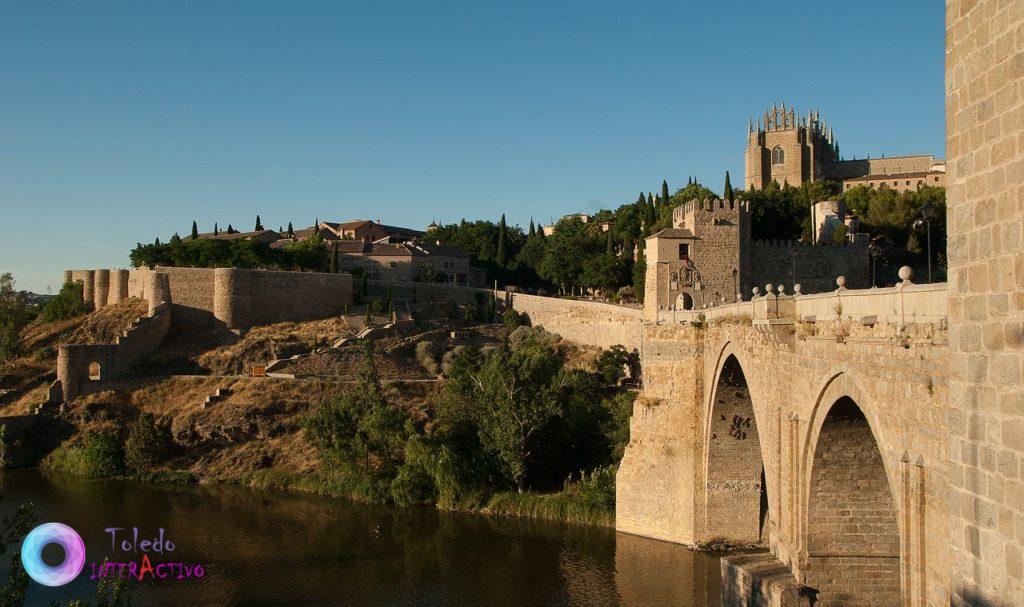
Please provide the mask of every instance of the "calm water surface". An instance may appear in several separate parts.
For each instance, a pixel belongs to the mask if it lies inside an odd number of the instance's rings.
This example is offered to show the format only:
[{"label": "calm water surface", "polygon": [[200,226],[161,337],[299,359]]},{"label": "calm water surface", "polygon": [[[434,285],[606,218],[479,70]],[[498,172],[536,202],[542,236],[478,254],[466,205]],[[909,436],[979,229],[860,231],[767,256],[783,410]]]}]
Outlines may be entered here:
[{"label": "calm water surface", "polygon": [[316,496],[280,494],[231,486],[153,486],[118,481],[73,479],[22,469],[0,475],[0,515],[8,517],[21,502],[35,502],[41,522],[59,521],[74,527],[86,543],[86,568],[74,583],[55,590],[31,582],[28,605],[45,605],[52,599],[95,598],[95,582],[88,581],[89,562],[139,560],[142,553],[129,554],[113,549],[107,527],[139,528],[141,537],[155,537],[161,527],[175,546],[174,552],[149,555],[152,562],[200,563],[206,571],[203,579],[149,581],[134,585],[133,605],[225,605],[248,604],[289,605],[671,605],[711,607],[719,606],[719,564],[716,556],[692,552],[675,545],[594,528],[464,514],[441,513],[433,509],[372,506]]}]

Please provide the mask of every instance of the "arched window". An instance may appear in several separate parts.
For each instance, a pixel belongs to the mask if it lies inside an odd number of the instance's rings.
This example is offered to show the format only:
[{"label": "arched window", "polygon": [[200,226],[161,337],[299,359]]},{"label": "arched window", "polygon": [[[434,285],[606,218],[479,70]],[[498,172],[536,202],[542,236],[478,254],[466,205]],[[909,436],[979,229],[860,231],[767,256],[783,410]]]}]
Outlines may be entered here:
[{"label": "arched window", "polygon": [[781,146],[776,146],[772,151],[772,164],[783,164],[785,161],[785,152]]},{"label": "arched window", "polygon": [[91,362],[88,368],[89,380],[101,380],[101,365],[97,362]]}]

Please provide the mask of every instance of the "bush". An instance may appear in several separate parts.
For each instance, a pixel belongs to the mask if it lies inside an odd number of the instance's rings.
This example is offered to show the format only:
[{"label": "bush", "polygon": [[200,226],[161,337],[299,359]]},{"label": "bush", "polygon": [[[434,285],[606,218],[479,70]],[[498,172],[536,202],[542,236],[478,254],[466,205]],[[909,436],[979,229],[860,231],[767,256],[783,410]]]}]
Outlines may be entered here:
[{"label": "bush", "polygon": [[446,375],[451,375],[457,358],[467,352],[467,347],[463,345],[459,345],[444,353],[442,358],[441,367],[441,371]]},{"label": "bush", "polygon": [[521,314],[512,308],[507,308],[502,316],[503,323],[506,328],[513,329],[529,324],[529,320],[527,314]]},{"label": "bush", "polygon": [[153,415],[149,413],[141,413],[132,426],[128,438],[125,442],[125,464],[132,470],[138,473],[150,471],[161,463],[169,453],[172,442],[169,432],[166,427],[159,425]]},{"label": "bush", "polygon": [[58,294],[43,305],[41,313],[42,318],[49,322],[70,318],[84,314],[88,311],[87,305],[83,298],[83,285],[78,282],[70,282],[64,284]]},{"label": "bush", "polygon": [[89,477],[105,477],[122,475],[125,471],[123,444],[114,432],[88,432],[81,443],[76,445],[64,446],[53,452],[44,461],[43,466],[48,470]]},{"label": "bush", "polygon": [[437,359],[440,354],[440,347],[432,341],[421,341],[416,346],[415,351],[416,359],[427,372],[433,375],[438,375],[440,368]]}]

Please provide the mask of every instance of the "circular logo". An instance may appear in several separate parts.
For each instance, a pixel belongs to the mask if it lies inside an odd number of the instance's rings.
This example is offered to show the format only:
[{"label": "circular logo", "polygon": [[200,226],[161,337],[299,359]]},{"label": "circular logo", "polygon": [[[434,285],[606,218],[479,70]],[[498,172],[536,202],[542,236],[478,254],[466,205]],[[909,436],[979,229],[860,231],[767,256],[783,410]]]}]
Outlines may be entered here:
[{"label": "circular logo", "polygon": [[[84,567],[85,561],[85,546],[79,534],[69,526],[59,523],[46,523],[35,528],[27,535],[22,545],[21,558],[24,569],[32,579],[41,584],[53,587],[65,585],[75,579]],[[53,543],[57,544],[63,548],[65,556],[64,561],[58,566],[47,565],[42,558],[43,547]]]}]

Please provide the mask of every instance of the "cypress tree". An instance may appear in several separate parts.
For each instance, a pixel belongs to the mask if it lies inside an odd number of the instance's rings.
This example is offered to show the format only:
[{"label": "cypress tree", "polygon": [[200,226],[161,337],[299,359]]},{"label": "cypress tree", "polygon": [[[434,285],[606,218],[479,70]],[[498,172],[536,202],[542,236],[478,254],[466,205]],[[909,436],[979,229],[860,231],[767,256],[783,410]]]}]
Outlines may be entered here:
[{"label": "cypress tree", "polygon": [[528,236],[531,237],[535,236],[536,232],[535,227],[535,225],[531,217],[529,225],[529,231]]},{"label": "cypress tree", "polygon": [[330,273],[334,274],[338,273],[338,247],[336,241],[333,245],[329,268]]},{"label": "cypress tree", "polygon": [[663,203],[667,203],[670,197],[669,192],[668,183],[667,185],[667,180],[663,180],[661,191],[661,195],[660,197]]},{"label": "cypress tree", "polygon": [[502,214],[499,224],[499,230],[496,255],[495,260],[499,268],[505,269],[507,261],[507,253],[506,249],[507,245],[507,231],[505,215]]},{"label": "cypress tree", "polygon": [[372,303],[368,303],[366,308],[365,325],[368,326],[372,323],[371,304]]},{"label": "cypress tree", "polygon": [[412,287],[412,303],[414,304],[418,304],[416,287],[415,282]]},{"label": "cypress tree", "polygon": [[729,170],[726,171],[725,180],[724,195],[726,199],[730,202],[734,202],[734,192],[731,184]]},{"label": "cypress tree", "polygon": [[386,306],[389,311],[392,309],[392,288],[389,282],[387,289],[386,296]]},{"label": "cypress tree", "polygon": [[171,238],[170,240],[171,244],[175,244],[181,241],[180,237],[178,233],[174,233]]},{"label": "cypress tree", "polygon": [[159,237],[157,237],[154,242],[155,247],[156,246],[160,246],[160,241]]},{"label": "cypress tree", "polygon": [[606,249],[606,253],[611,254],[613,253],[613,247],[612,234],[610,230],[607,232]]},{"label": "cypress tree", "polygon": [[364,271],[362,278],[362,294],[364,298],[368,296],[368,281],[367,276]]},{"label": "cypress tree", "polygon": [[263,225],[262,227],[260,216],[258,215],[257,214],[256,218],[254,230],[259,231],[263,230]]},{"label": "cypress tree", "polygon": [[290,221],[288,225],[287,233],[289,237],[294,237],[293,225]]},{"label": "cypress tree", "polygon": [[214,237],[215,236],[219,235],[219,228],[217,223],[215,222],[213,233]]},{"label": "cypress tree", "polygon": [[231,224],[229,224],[227,230],[227,234],[233,234],[234,232],[234,230]]},{"label": "cypress tree", "polygon": [[194,220],[192,224],[191,237],[194,240],[198,239],[199,235],[197,224],[195,220]]}]

